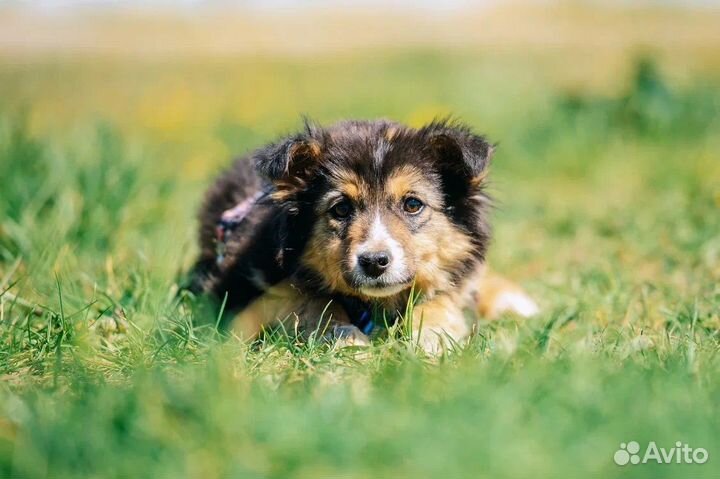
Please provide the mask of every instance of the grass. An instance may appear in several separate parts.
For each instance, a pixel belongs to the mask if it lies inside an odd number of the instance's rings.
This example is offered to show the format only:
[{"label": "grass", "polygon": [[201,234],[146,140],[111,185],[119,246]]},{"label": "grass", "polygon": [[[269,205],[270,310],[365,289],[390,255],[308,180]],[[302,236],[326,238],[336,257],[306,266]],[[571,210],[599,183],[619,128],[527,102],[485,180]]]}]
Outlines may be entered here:
[{"label": "grass", "polygon": [[[251,60],[166,63],[33,61],[0,66],[0,179],[0,477],[452,477],[644,477],[717,477],[720,382],[720,79],[701,73],[684,82],[672,82],[663,64],[647,59],[630,66],[634,73],[612,91],[567,89],[532,70],[548,59],[533,57],[412,51],[377,57],[329,58],[319,62]],[[439,359],[427,358],[403,338],[379,338],[367,351],[341,350],[320,342],[302,344],[279,334],[256,346],[220,338],[212,326],[214,318],[175,298],[178,280],[194,258],[194,214],[204,187],[232,154],[248,150],[299,124],[299,111],[326,122],[343,117],[390,116],[416,125],[437,115],[453,111],[501,143],[492,168],[496,234],[490,261],[494,268],[522,282],[543,306],[540,317],[482,322],[469,344]],[[708,463],[616,467],[611,458],[621,442],[632,440],[670,448],[678,441],[709,450]]]}]

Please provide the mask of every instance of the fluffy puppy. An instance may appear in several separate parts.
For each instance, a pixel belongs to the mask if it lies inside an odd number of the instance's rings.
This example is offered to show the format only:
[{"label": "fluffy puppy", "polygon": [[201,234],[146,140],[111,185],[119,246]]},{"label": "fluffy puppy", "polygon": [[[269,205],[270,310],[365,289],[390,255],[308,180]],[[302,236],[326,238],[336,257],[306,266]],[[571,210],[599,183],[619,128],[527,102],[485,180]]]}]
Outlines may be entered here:
[{"label": "fluffy puppy", "polygon": [[254,336],[266,325],[283,321],[286,328],[306,335],[316,330],[337,337],[350,344],[365,344],[370,311],[381,311],[386,318],[402,318],[412,292],[419,294],[411,317],[403,317],[410,325],[416,340],[428,351],[435,352],[470,335],[471,325],[462,310],[467,307],[491,314],[510,309],[527,316],[538,308],[523,292],[507,281],[488,278],[483,267],[490,236],[487,214],[490,201],[483,189],[493,146],[462,123],[437,120],[417,130],[388,120],[370,121],[345,121],[326,128],[307,123],[303,131],[241,157],[210,189],[200,212],[200,256],[194,270],[193,289],[224,301],[226,314],[221,324],[246,336]]}]

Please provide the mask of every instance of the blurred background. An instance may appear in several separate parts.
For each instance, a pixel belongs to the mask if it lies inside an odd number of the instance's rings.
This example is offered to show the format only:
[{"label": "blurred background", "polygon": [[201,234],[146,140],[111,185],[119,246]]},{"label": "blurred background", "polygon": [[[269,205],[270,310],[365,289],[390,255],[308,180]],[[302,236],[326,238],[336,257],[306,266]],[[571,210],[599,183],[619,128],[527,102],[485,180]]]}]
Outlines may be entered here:
[{"label": "blurred background", "polygon": [[[45,244],[49,238],[86,242],[70,255],[45,254],[44,270],[59,257],[75,266],[98,262],[151,261],[157,275],[166,282],[191,261],[194,244],[194,213],[205,185],[231,158],[298,127],[302,114],[324,123],[344,118],[388,117],[417,126],[437,116],[454,114],[501,145],[494,166],[493,190],[499,201],[498,242],[513,241],[517,250],[494,249],[497,259],[530,278],[552,266],[545,263],[549,232],[574,238],[573,251],[561,249],[569,261],[599,260],[579,245],[576,233],[589,233],[588,246],[598,239],[591,220],[597,220],[603,238],[622,229],[624,217],[637,227],[639,216],[648,218],[648,235],[656,239],[659,218],[647,214],[664,197],[680,213],[669,192],[681,187],[713,204],[717,192],[711,180],[717,171],[714,152],[720,78],[720,10],[717,2],[645,2],[341,1],[146,1],[4,1],[0,6],[0,127],[3,143],[4,222],[0,231],[4,261],[35,257],[34,250],[61,252],[62,241]],[[640,197],[646,210],[628,216],[627,206],[640,207]],[[174,228],[172,245],[165,244],[170,224]]]},{"label": "blurred background", "polygon": [[[720,3],[711,1],[525,1],[180,1],[0,1],[0,475],[16,477],[460,477],[522,477],[530,470],[552,477],[576,477],[579,470],[611,478],[625,472],[610,461],[620,441],[688,442],[709,449],[711,462],[692,473],[711,475],[718,448],[717,382],[720,317]],[[534,320],[485,323],[463,352],[431,368],[401,341],[378,341],[362,363],[329,348],[278,340],[257,348],[218,339],[213,330],[194,327],[194,312],[175,302],[176,284],[195,256],[195,214],[206,187],[231,158],[299,128],[303,114],[325,124],[344,118],[388,117],[417,127],[437,116],[454,115],[499,144],[492,166],[490,192],[496,199],[490,265],[528,288],[543,310]],[[687,476],[682,464],[641,469],[651,477]]]}]

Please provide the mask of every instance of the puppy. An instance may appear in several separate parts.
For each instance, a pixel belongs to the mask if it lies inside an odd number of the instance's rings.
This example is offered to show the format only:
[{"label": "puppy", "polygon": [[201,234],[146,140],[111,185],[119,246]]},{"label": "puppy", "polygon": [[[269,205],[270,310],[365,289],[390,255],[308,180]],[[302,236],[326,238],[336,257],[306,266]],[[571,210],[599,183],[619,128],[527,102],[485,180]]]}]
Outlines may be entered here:
[{"label": "puppy", "polygon": [[[327,128],[308,123],[301,132],[264,147],[239,160],[211,186],[200,212],[200,255],[194,269],[192,289],[223,301],[225,314],[220,323],[246,337],[254,337],[267,325],[279,323],[305,337],[314,331],[341,339],[345,344],[366,344],[373,317],[406,321],[416,341],[429,352],[438,352],[470,335],[472,323],[463,312],[465,308],[493,315],[509,309],[527,317],[538,310],[534,302],[511,282],[488,276],[483,265],[491,233],[487,217],[490,200],[483,190],[493,146],[459,122],[435,121],[417,130],[391,121],[343,121]],[[406,308],[411,299],[415,307]]]}]

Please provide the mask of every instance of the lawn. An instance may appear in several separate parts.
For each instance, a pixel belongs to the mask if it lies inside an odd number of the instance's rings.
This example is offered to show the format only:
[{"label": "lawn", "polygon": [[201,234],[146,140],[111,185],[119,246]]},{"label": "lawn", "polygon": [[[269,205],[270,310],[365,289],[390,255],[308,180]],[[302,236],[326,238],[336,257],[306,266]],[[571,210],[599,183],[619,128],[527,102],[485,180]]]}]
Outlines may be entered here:
[{"label": "lawn", "polygon": [[[258,57],[252,55],[156,58],[2,55],[0,68],[0,477],[406,478],[549,477],[720,477],[720,42],[696,48],[691,41],[682,49],[605,50],[590,62],[582,48],[520,49],[406,47],[382,51]],[[323,122],[352,117],[389,117],[417,126],[437,115],[455,114],[499,143],[491,172],[495,237],[490,254],[491,267],[523,284],[541,305],[542,313],[529,321],[508,316],[492,322],[478,318],[477,333],[467,345],[438,358],[428,358],[402,337],[378,337],[368,350],[339,349],[324,343],[304,344],[279,334],[257,345],[218,335],[211,314],[175,293],[195,254],[195,214],[205,187],[230,159],[299,126],[302,113]],[[678,442],[708,451],[707,463],[615,465],[612,455],[628,440],[670,449]]]}]

